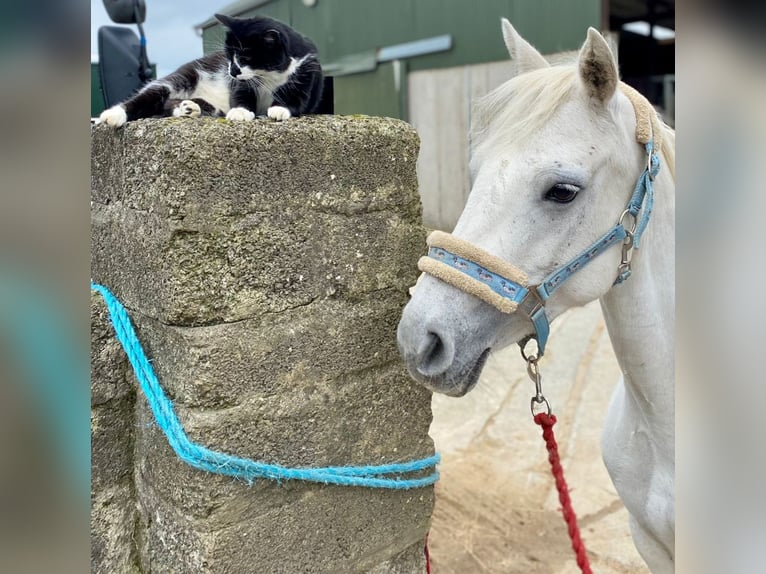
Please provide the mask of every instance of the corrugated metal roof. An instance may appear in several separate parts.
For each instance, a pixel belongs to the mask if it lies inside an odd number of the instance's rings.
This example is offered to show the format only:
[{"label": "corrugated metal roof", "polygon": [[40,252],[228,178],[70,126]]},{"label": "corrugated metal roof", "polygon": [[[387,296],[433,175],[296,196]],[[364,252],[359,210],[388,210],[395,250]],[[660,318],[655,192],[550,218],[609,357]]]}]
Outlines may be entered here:
[{"label": "corrugated metal roof", "polygon": [[[273,0],[238,0],[216,11],[218,13],[230,16],[237,16],[272,1]],[[195,26],[195,29],[202,30],[218,23],[218,22],[212,15],[210,18]]]}]

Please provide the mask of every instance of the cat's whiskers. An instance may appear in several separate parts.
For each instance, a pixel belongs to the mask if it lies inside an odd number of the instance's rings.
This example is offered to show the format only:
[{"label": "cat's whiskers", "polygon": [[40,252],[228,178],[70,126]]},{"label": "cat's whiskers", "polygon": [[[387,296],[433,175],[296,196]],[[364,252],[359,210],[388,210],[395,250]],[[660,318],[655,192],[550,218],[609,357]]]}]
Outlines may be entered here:
[{"label": "cat's whiskers", "polygon": [[264,87],[263,81],[257,76],[254,76],[244,81],[246,81],[253,85],[256,90],[263,89]]}]

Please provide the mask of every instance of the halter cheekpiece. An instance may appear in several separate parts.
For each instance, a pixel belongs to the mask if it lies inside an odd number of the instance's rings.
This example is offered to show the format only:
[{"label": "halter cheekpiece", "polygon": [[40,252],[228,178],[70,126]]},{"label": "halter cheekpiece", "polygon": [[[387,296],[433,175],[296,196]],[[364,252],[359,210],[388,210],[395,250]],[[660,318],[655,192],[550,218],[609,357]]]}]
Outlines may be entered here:
[{"label": "halter cheekpiece", "polygon": [[654,199],[653,182],[659,172],[660,162],[657,151],[662,148],[660,122],[650,103],[642,95],[626,84],[620,83],[623,93],[630,99],[636,114],[636,141],[645,147],[647,159],[645,168],[639,177],[630,200],[614,226],[577,256],[551,273],[536,285],[530,285],[526,274],[511,264],[453,235],[439,231],[432,232],[428,238],[428,255],[420,258],[418,265],[420,270],[483,300],[505,313],[519,312],[528,317],[534,326],[538,349],[537,358],[543,355],[549,333],[549,322],[545,312],[545,305],[550,296],[574,274],[616,243],[622,243],[622,256],[614,284],[621,283],[630,277],[632,251],[640,247],[640,240],[651,215]]}]

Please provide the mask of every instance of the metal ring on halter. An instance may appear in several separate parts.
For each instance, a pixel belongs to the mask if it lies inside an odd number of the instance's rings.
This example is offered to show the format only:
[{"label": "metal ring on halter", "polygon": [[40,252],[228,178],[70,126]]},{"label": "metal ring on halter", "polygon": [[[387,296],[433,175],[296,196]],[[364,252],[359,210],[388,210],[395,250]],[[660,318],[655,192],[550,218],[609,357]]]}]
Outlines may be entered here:
[{"label": "metal ring on halter", "polygon": [[618,221],[618,225],[623,225],[623,221],[625,217],[629,215],[632,219],[632,224],[630,229],[626,228],[630,237],[635,233],[638,223],[637,216],[630,212],[630,209],[625,209],[620,216]]},{"label": "metal ring on halter", "polygon": [[[520,349],[521,355],[525,361],[529,364],[531,362],[536,362],[539,358],[539,347],[537,344],[537,339],[535,335],[528,335],[522,339],[518,343]],[[526,355],[526,348],[528,343],[533,340],[538,348],[537,353]]]}]

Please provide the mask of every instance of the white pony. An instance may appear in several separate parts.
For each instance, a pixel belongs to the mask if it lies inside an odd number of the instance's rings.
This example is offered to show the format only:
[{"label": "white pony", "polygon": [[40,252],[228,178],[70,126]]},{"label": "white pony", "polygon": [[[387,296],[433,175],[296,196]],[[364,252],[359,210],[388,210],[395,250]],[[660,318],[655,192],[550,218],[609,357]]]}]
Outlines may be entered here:
[{"label": "white pony", "polygon": [[[503,36],[512,59],[518,64],[518,73],[479,103],[472,135],[471,169],[474,183],[465,208],[451,237],[458,243],[473,245],[500,266],[512,263],[525,272],[530,286],[540,284],[553,272],[582,253],[617,223],[647,165],[647,151],[636,142],[637,111],[620,84],[616,62],[605,39],[592,27],[575,65],[553,67],[503,19]],[[635,545],[653,573],[670,573],[674,568],[674,132],[656,120],[654,138],[663,142],[656,151],[662,166],[654,181],[654,208],[633,260],[630,279],[613,286],[621,261],[620,243],[606,249],[566,280],[544,303],[550,321],[568,309],[600,299],[608,331],[624,377],[613,394],[602,438],[603,459],[616,488],[630,515],[630,525]],[[461,397],[475,385],[490,350],[518,342],[535,332],[529,317],[519,312],[503,312],[452,282],[425,274],[403,313],[398,330],[398,344],[412,376],[433,391]],[[640,220],[649,209],[642,203]]]}]

